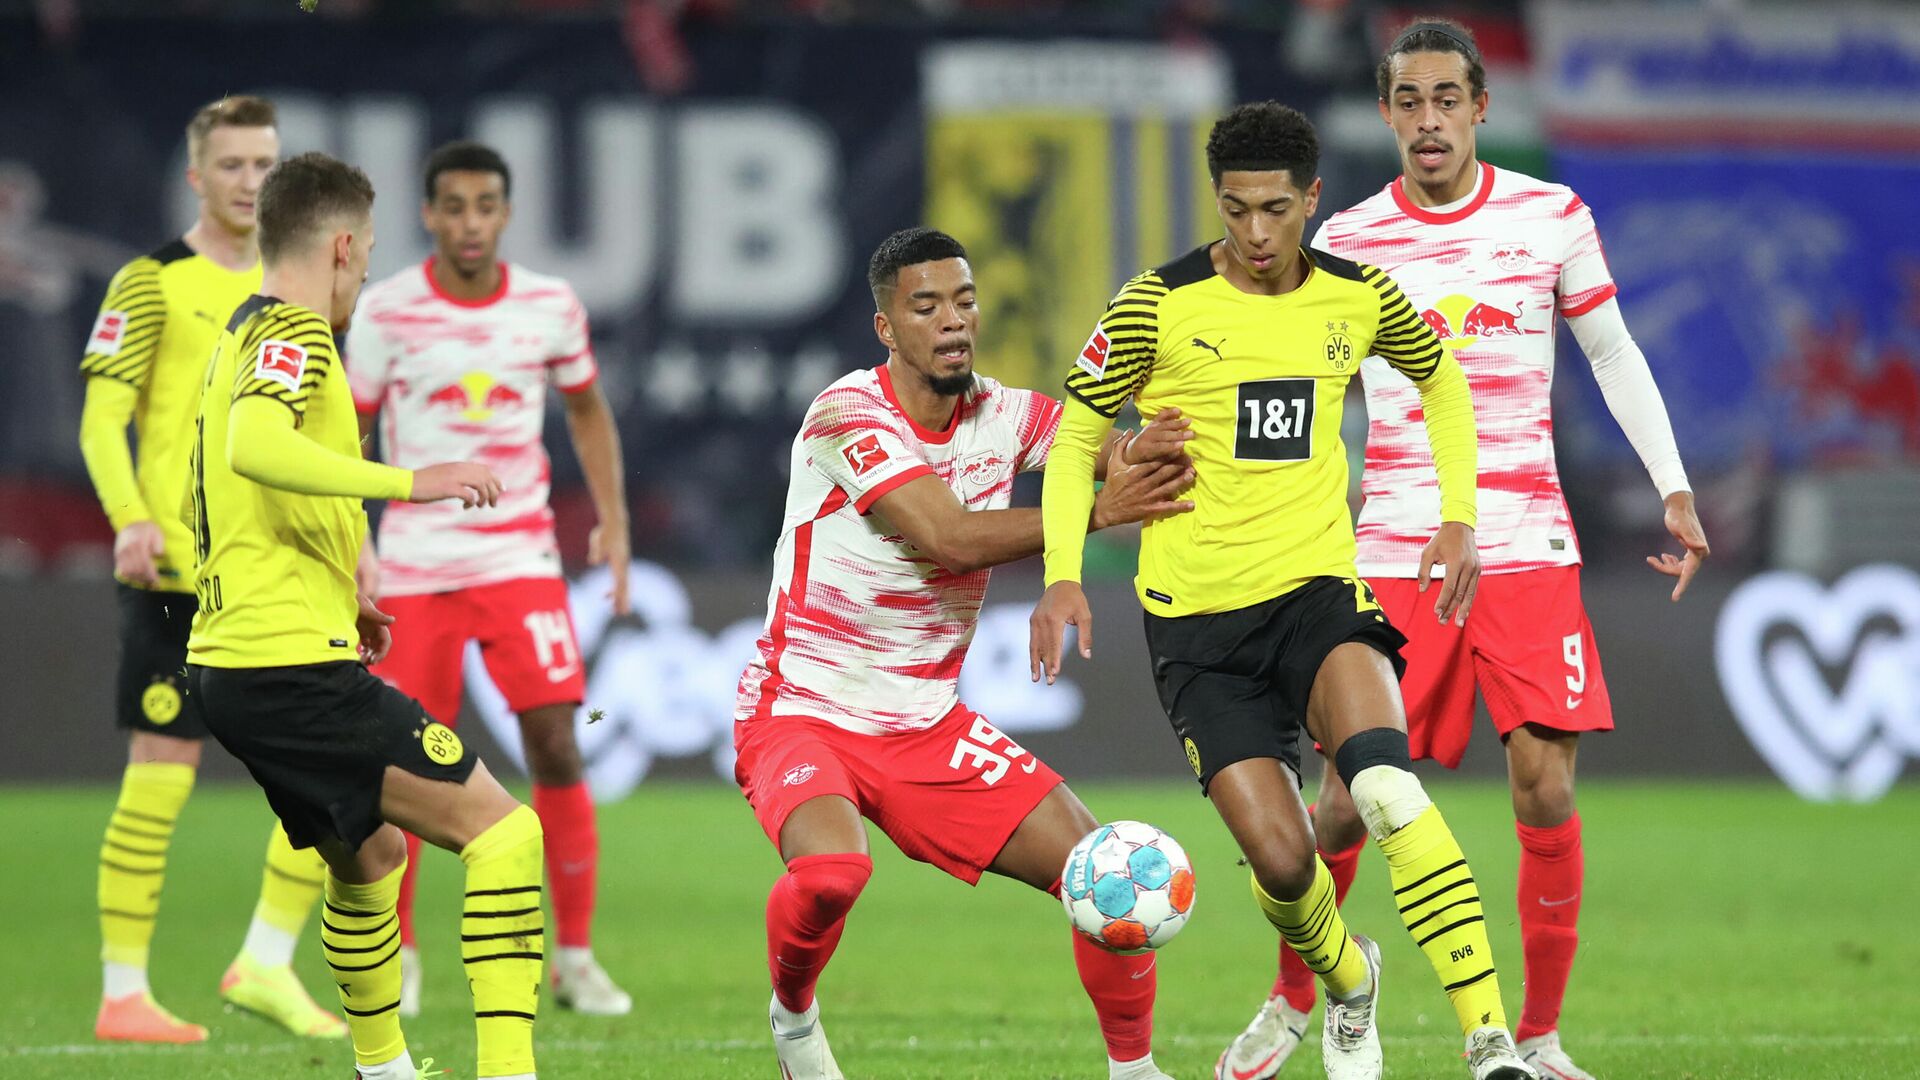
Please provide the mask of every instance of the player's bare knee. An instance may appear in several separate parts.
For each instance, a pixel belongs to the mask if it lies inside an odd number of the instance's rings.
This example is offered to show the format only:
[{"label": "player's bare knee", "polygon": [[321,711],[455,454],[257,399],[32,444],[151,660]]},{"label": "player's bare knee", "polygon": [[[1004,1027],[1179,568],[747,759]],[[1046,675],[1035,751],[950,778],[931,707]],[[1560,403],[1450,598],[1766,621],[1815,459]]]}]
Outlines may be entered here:
[{"label": "player's bare knee", "polygon": [[544,786],[567,786],[579,782],[583,775],[583,762],[573,726],[574,704],[563,704],[530,710],[521,716],[521,728],[529,769],[535,782]]},{"label": "player's bare knee", "polygon": [[1289,902],[1297,900],[1309,891],[1316,875],[1314,851],[1310,844],[1301,846],[1296,850],[1280,843],[1272,843],[1247,853],[1248,862],[1261,889],[1274,899]]},{"label": "player's bare knee", "polygon": [[1335,765],[1350,794],[1357,816],[1364,822],[1367,834],[1379,842],[1409,824],[1432,805],[1416,775],[1412,771],[1407,733],[1393,728],[1372,728],[1348,737],[1335,754]]},{"label": "player's bare knee", "polygon": [[1350,799],[1343,798],[1336,800],[1323,800],[1316,805],[1312,821],[1319,850],[1331,852],[1344,851],[1363,842],[1367,836],[1366,827]]},{"label": "player's bare knee", "polygon": [[1529,826],[1545,828],[1560,824],[1572,817],[1576,809],[1572,776],[1557,769],[1524,777],[1516,772],[1511,777],[1512,797],[1516,820]]},{"label": "player's bare knee", "polygon": [[362,844],[358,854],[358,861],[363,871],[369,875],[371,881],[383,878],[403,866],[406,860],[406,844],[404,834],[396,826],[384,825],[378,829]]}]

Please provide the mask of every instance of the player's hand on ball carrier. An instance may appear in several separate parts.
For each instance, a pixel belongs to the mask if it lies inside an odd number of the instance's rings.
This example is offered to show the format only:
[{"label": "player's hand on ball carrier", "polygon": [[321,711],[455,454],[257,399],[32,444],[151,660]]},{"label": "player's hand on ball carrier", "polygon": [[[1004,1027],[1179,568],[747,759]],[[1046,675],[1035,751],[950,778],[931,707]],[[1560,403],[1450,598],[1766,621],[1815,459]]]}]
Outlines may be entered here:
[{"label": "player's hand on ball carrier", "polygon": [[452,462],[426,467],[415,472],[410,502],[423,503],[458,498],[466,508],[495,506],[501,487],[500,482],[487,466],[473,462]]},{"label": "player's hand on ball carrier", "polygon": [[1192,462],[1185,449],[1185,444],[1194,437],[1190,421],[1174,406],[1160,411],[1143,429],[1131,438],[1122,456],[1125,465],[1130,466],[1148,463],[1178,464],[1191,468]]}]

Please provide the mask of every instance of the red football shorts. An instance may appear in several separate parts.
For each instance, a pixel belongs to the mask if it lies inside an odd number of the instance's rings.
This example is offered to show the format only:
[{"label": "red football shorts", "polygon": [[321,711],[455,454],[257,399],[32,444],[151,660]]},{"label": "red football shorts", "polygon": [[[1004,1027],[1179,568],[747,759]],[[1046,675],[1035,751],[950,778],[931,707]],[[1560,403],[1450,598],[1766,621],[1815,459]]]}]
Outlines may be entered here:
[{"label": "red football shorts", "polygon": [[1567,732],[1610,730],[1615,726],[1593,633],[1581,599],[1577,566],[1483,575],[1465,628],[1438,622],[1433,610],[1441,583],[1436,579],[1422,595],[1415,579],[1368,579],[1392,624],[1409,639],[1401,654],[1408,664],[1401,685],[1413,758],[1431,758],[1452,769],[1460,763],[1472,731],[1476,683],[1502,740],[1524,723]]},{"label": "red football shorts", "polygon": [[858,734],[814,718],[765,716],[735,724],[736,779],[775,848],[786,819],[800,804],[819,796],[839,795],[849,800],[909,857],[932,864],[966,883],[975,884],[1025,818],[1063,780],[1054,770],[965,706],[957,705],[937,724],[925,730],[893,735]]},{"label": "red football shorts", "polygon": [[430,717],[454,725],[462,697],[462,660],[467,641],[477,640],[489,675],[515,713],[549,705],[583,702],[586,680],[563,579],[525,578],[442,593],[387,597],[377,605],[397,620],[392,626],[393,646],[385,659],[371,670],[402,692],[418,700]]}]

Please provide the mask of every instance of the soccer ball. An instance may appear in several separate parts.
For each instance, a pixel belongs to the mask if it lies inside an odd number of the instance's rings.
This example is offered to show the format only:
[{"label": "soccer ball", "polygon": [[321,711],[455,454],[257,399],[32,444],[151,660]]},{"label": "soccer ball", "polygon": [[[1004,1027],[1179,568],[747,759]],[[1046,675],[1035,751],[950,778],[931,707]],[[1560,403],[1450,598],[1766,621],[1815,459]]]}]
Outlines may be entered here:
[{"label": "soccer ball", "polygon": [[1138,821],[1122,820],[1101,826],[1080,840],[1069,853],[1062,875],[1061,900],[1075,930],[1094,943],[1116,953],[1135,954],[1162,947],[1176,935],[1190,917],[1195,894],[1195,880],[1188,857],[1178,843],[1160,829]]}]

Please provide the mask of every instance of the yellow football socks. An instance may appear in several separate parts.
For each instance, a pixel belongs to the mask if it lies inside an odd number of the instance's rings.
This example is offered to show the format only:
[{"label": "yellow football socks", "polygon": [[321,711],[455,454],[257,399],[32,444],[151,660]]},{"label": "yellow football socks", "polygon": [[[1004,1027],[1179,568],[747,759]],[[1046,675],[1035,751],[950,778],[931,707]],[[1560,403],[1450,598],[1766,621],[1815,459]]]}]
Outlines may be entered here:
[{"label": "yellow football socks", "polygon": [[1345,1000],[1366,989],[1371,975],[1364,957],[1354,943],[1335,902],[1335,887],[1330,871],[1315,852],[1315,877],[1307,892],[1295,901],[1277,900],[1266,892],[1255,875],[1251,880],[1256,903],[1305,965],[1319,977],[1333,998]]},{"label": "yellow football socks", "polygon": [[404,864],[373,884],[348,884],[329,873],[325,880],[325,900],[321,936],[325,958],[332,972],[351,1033],[357,1062],[365,1067],[390,1062],[407,1051],[398,1011],[401,988],[400,940],[396,906]]},{"label": "yellow football socks", "polygon": [[1463,1034],[1481,1027],[1506,1023],[1477,887],[1464,855],[1436,806],[1429,805],[1410,823],[1377,842],[1388,863],[1398,909],[1410,934],[1432,965],[1456,1011]]},{"label": "yellow football socks", "polygon": [[276,822],[269,840],[260,896],[255,911],[255,917],[297,938],[321,895],[327,874],[327,866],[314,849],[297,850],[292,847],[283,826]]},{"label": "yellow football socks", "polygon": [[181,763],[152,762],[129,764],[124,771],[121,790],[106,831],[101,850],[97,892],[103,945],[101,954],[104,962],[145,970],[165,874],[167,852],[176,821],[194,786],[195,768]]},{"label": "yellow football socks", "polygon": [[477,1034],[477,1075],[483,1078],[534,1073],[532,1037],[544,956],[544,921],[542,911],[543,836],[537,815],[526,806],[519,806],[469,843],[459,854],[466,867],[466,889],[461,928],[463,957],[474,1002]]}]

